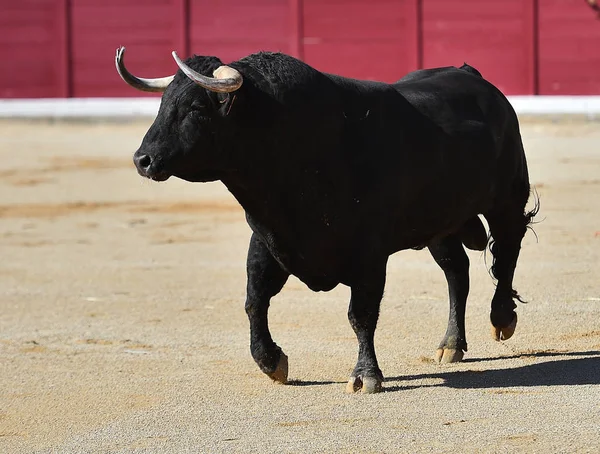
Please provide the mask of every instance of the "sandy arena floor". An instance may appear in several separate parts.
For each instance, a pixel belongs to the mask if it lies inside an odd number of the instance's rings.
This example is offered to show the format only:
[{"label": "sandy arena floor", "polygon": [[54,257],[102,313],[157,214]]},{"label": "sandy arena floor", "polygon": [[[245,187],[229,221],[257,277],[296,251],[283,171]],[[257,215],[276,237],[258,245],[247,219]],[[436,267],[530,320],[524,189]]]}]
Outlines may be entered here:
[{"label": "sandy arena floor", "polygon": [[600,123],[562,120],[556,123],[529,120],[522,124],[532,180],[543,203],[535,235],[527,233],[514,284],[530,304],[518,306],[519,322],[515,336],[504,344],[492,341],[487,314],[494,288],[482,254],[470,252],[472,281],[467,317],[468,350],[463,363],[441,366],[432,361],[447,322],[446,284],[442,273],[426,251],[401,252],[392,257],[376,341],[386,392],[376,395],[345,395],[344,386],[356,359],[356,340],[346,318],[349,290],[341,286],[329,293],[313,293],[293,278],[272,305],[270,320],[273,336],[289,356],[291,386],[275,385],[258,370],[250,356],[248,324],[243,307],[245,292],[245,255],[250,232],[240,208],[220,183],[196,185],[172,179],[159,185],[138,177],[130,160],[150,121],[123,123],[59,123],[2,121],[0,129],[0,453],[110,453],[151,452],[235,453],[600,452]]}]

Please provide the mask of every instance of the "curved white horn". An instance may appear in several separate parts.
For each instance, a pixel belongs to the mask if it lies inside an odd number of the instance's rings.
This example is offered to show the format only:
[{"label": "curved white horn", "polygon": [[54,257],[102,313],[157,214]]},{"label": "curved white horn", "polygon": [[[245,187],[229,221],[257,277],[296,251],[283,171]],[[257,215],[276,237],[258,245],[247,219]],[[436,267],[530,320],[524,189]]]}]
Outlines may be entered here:
[{"label": "curved white horn", "polygon": [[125,47],[121,47],[116,50],[116,55],[115,60],[116,68],[119,74],[124,81],[131,86],[139,90],[149,92],[164,92],[168,85],[172,82],[174,75],[166,77],[151,79],[139,78],[129,73],[124,64],[124,59]]},{"label": "curved white horn", "polygon": [[195,71],[188,66],[180,59],[175,51],[171,52],[177,64],[185,75],[198,85],[211,91],[225,93],[229,93],[238,90],[241,86],[243,82],[243,76],[235,69],[228,66],[221,66],[213,72],[214,78],[212,77],[205,76]]}]

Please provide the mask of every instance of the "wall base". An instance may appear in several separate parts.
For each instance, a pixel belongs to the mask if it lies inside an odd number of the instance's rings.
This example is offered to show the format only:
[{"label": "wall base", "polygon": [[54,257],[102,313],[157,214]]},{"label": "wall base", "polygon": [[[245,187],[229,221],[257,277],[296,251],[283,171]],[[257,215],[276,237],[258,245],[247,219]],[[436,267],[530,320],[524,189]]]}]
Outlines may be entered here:
[{"label": "wall base", "polygon": [[[55,99],[0,99],[0,118],[53,118],[57,119],[86,118],[154,117],[158,111],[160,98],[57,98]],[[585,116],[593,118],[600,115],[600,96],[508,96],[509,100],[519,115],[574,115]]]}]

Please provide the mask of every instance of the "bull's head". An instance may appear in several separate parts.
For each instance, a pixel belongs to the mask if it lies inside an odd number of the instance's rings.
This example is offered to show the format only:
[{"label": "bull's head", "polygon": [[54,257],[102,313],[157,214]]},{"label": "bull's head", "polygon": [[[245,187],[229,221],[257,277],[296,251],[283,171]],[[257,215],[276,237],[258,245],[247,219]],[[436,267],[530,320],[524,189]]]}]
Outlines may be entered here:
[{"label": "bull's head", "polygon": [[[183,63],[174,51],[173,56],[181,72],[168,77],[153,79],[138,78],[127,71],[123,59],[125,48],[121,46],[116,53],[116,69],[125,82],[138,90],[152,92],[164,92],[157,117],[145,136],[139,149],[135,152],[133,160],[140,175],[158,181],[163,181],[174,176],[190,181],[212,181],[220,178],[220,173],[227,168],[224,156],[219,150],[218,137],[235,98],[234,92],[241,87],[243,80],[242,76],[235,68],[224,66],[216,57],[196,57]],[[213,77],[203,75],[212,73]]]}]

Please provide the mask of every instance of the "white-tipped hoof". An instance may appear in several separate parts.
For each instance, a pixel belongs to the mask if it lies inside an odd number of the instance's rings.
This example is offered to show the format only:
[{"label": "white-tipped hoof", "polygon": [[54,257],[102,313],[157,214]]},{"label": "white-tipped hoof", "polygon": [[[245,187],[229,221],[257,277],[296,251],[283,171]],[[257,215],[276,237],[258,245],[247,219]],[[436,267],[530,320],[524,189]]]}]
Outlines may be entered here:
[{"label": "white-tipped hoof", "polygon": [[356,383],[359,381],[354,377],[350,377],[350,378],[346,385],[346,393],[352,394],[353,393],[357,392],[360,388],[361,383]]},{"label": "white-tipped hoof", "polygon": [[464,356],[464,352],[460,349],[451,349],[441,348],[436,351],[436,361],[439,363],[453,363],[462,361]]},{"label": "white-tipped hoof", "polygon": [[379,378],[373,377],[351,377],[347,383],[346,388],[346,392],[351,394],[359,392],[366,394],[370,394],[377,393],[382,391],[382,382]]},{"label": "white-tipped hoof", "polygon": [[278,383],[285,384],[287,383],[288,375],[288,357],[282,351],[276,370],[272,373],[267,375],[273,380]]},{"label": "white-tipped hoof", "polygon": [[382,383],[380,379],[373,377],[363,377],[363,383],[361,391],[362,393],[371,394],[381,392],[382,388]]},{"label": "white-tipped hoof", "polygon": [[500,328],[492,326],[491,331],[492,337],[497,341],[502,341],[510,339],[513,335],[515,331],[517,323],[517,315],[515,314],[513,321],[506,327]]}]

